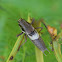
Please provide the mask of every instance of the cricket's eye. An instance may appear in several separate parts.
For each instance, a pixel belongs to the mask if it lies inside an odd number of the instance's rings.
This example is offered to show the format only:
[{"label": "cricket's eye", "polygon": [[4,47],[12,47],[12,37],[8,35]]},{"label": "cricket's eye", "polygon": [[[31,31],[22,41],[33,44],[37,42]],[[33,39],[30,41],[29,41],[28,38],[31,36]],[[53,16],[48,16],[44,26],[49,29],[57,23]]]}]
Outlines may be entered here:
[{"label": "cricket's eye", "polygon": [[21,25],[19,23],[19,25],[21,29],[21,30],[25,32],[25,31]]},{"label": "cricket's eye", "polygon": [[25,33],[25,31],[21,26],[22,31],[24,31]]}]

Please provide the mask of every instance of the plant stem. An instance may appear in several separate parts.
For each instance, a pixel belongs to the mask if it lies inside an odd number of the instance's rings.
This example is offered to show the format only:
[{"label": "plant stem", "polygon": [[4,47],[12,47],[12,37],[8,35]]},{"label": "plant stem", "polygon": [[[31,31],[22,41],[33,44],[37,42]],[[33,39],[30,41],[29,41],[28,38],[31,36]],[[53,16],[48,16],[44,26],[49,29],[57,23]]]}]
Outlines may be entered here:
[{"label": "plant stem", "polygon": [[62,36],[62,32],[57,36],[57,40],[55,41],[53,41],[53,45],[56,58],[58,62],[62,62],[62,58],[61,51],[61,44],[59,44],[59,38],[61,38]]},{"label": "plant stem", "polygon": [[25,57],[26,53],[26,48],[23,44],[23,57],[22,62],[24,62]]},{"label": "plant stem", "polygon": [[21,44],[24,39],[24,35],[22,34],[23,35],[19,36],[11,52],[6,62],[12,62],[16,54],[19,50],[19,48]]},{"label": "plant stem", "polygon": [[36,56],[37,62],[44,62],[43,57],[43,52],[41,51],[36,47],[35,46]]},{"label": "plant stem", "polygon": [[56,58],[58,61],[58,62],[62,62],[62,58],[61,53],[60,44],[58,42],[54,41],[53,44],[55,54]]}]

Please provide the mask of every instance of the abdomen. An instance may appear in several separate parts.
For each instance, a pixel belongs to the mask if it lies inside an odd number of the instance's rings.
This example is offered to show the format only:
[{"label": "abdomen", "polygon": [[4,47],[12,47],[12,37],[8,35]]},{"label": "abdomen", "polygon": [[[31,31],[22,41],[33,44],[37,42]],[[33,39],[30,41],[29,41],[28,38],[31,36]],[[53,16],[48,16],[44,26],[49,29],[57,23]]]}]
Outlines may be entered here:
[{"label": "abdomen", "polygon": [[42,40],[40,36],[38,37],[40,38],[33,40],[32,41],[35,46],[36,46],[43,52],[47,49],[43,40]]}]

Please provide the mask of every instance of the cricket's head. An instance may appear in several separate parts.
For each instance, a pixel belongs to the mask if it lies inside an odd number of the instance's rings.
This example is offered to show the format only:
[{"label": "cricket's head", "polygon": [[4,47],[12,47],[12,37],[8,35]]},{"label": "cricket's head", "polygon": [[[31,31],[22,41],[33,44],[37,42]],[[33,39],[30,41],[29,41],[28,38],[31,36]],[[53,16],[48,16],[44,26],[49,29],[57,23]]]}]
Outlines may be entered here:
[{"label": "cricket's head", "polygon": [[28,34],[30,34],[33,30],[34,32],[34,29],[31,24],[26,21],[25,20],[21,18],[21,19],[18,20],[18,23],[22,31]]},{"label": "cricket's head", "polygon": [[25,31],[22,25],[23,24],[22,21],[23,19],[22,18],[18,20],[18,24],[22,31],[25,32]]}]

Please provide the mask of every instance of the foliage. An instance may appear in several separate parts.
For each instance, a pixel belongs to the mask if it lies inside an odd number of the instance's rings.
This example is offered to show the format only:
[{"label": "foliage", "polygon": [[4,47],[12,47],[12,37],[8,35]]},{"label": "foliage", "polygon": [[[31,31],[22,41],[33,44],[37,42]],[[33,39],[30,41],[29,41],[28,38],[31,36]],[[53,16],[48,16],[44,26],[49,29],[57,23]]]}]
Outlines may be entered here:
[{"label": "foliage", "polygon": [[[62,7],[61,9],[62,5],[62,0],[29,0],[31,1],[27,0],[0,0],[0,62],[6,62],[7,59],[15,43],[15,42],[17,39],[16,35],[20,33],[21,31],[18,25],[18,19],[22,17],[23,18],[26,20],[27,20],[28,14],[29,13],[30,13],[32,18],[35,18],[35,20],[39,20],[39,19],[43,18],[46,24],[56,28],[58,31],[59,34],[61,30],[60,25],[62,22]],[[28,39],[26,43],[20,48],[20,50],[15,57],[13,62],[36,62],[36,60],[35,47],[29,39]],[[56,58],[54,54],[55,53],[51,51],[51,47],[50,44],[51,38],[49,34],[44,26],[44,25],[41,24],[42,28],[43,26],[43,31],[42,29],[43,34],[41,35],[43,40],[44,40],[45,43],[50,52],[50,53],[51,54],[47,53],[47,58],[44,54],[44,62],[57,62]]]}]

